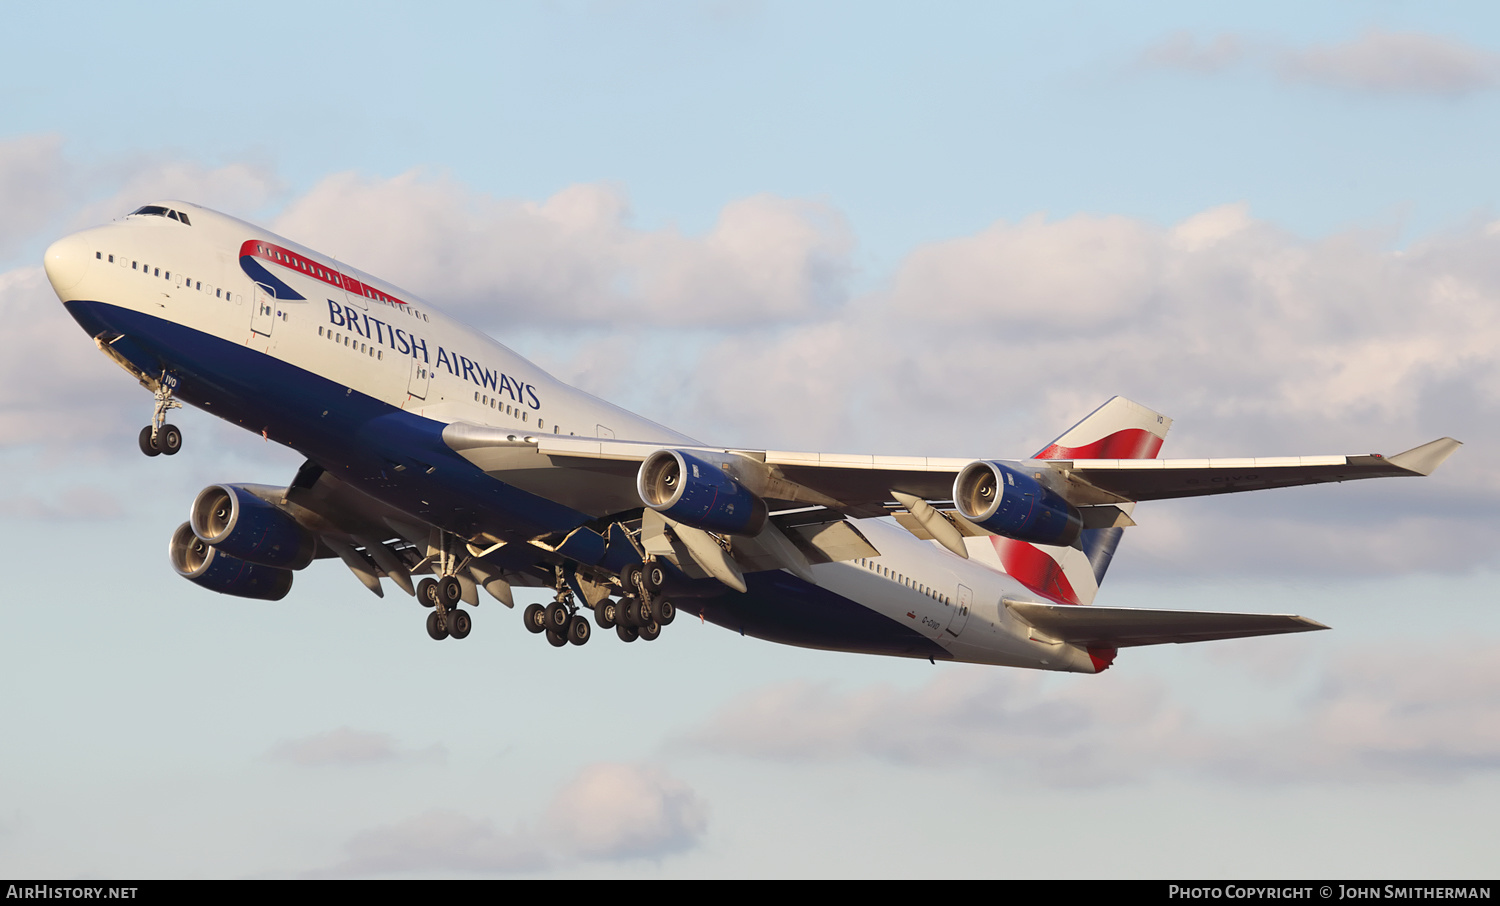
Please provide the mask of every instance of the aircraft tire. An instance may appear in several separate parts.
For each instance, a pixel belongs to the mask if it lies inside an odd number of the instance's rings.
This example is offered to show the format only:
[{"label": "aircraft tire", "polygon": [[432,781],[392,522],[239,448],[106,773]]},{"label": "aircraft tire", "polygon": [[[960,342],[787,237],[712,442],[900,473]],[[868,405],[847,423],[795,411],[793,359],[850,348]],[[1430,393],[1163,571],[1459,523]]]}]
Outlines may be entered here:
[{"label": "aircraft tire", "polygon": [[592,629],[587,619],[580,614],[576,614],[570,620],[567,633],[567,640],[573,644],[579,646],[586,644],[591,637]]},{"label": "aircraft tire", "polygon": [[657,621],[653,620],[644,625],[638,630],[640,638],[646,641],[653,641],[657,639],[661,632],[661,626]]},{"label": "aircraft tire", "polygon": [[417,600],[422,606],[430,608],[435,607],[437,600],[437,583],[435,579],[429,578],[424,578],[417,584]]},{"label": "aircraft tire", "polygon": [[609,629],[616,625],[618,606],[613,599],[605,598],[594,605],[594,617],[596,625],[602,629]]},{"label": "aircraft tire", "polygon": [[455,608],[462,598],[462,585],[456,577],[448,576],[441,579],[437,589],[439,597],[447,609]]},{"label": "aircraft tire", "polygon": [[472,629],[472,617],[467,611],[455,608],[449,612],[447,621],[449,633],[452,638],[459,639],[467,638]]},{"label": "aircraft tire", "polygon": [[653,596],[659,593],[666,584],[668,576],[663,567],[659,563],[653,562],[647,565],[642,575],[644,585],[648,593]]},{"label": "aircraft tire", "polygon": [[633,627],[622,624],[617,624],[615,628],[618,636],[621,640],[628,643],[636,640],[639,636],[638,631]]},{"label": "aircraft tire", "polygon": [[623,598],[618,602],[615,612],[615,626],[625,626],[631,628],[636,627],[636,617],[638,606],[638,599],[632,595]]},{"label": "aircraft tire", "polygon": [[560,602],[556,602],[546,607],[546,627],[562,636],[566,633],[571,616],[566,606]]},{"label": "aircraft tire", "polygon": [[653,603],[648,599],[640,599],[635,602],[632,613],[633,621],[639,629],[653,622],[657,622]]},{"label": "aircraft tire", "polygon": [[162,427],[158,435],[158,444],[161,453],[168,455],[174,455],[179,452],[182,446],[182,436],[180,431],[175,425],[167,424]]},{"label": "aircraft tire", "polygon": [[152,442],[152,430],[150,426],[146,426],[141,431],[138,438],[138,442],[142,453],[150,458],[158,455],[162,452]]},{"label": "aircraft tire", "polygon": [[548,642],[554,647],[564,647],[568,641],[566,637],[549,628],[545,634]]},{"label": "aircraft tire", "polygon": [[430,637],[435,640],[442,640],[449,637],[449,631],[447,627],[447,623],[443,615],[433,610],[429,615],[427,619],[427,631]]},{"label": "aircraft tire", "polygon": [[533,603],[527,607],[523,613],[523,618],[527,630],[533,633],[541,633],[547,630],[546,619],[546,610],[540,603]]},{"label": "aircraft tire", "polygon": [[638,590],[642,572],[642,564],[630,564],[621,569],[620,575],[621,581],[627,596],[635,594]]},{"label": "aircraft tire", "polygon": [[664,598],[656,601],[655,608],[657,620],[662,627],[671,624],[675,618],[676,612],[676,606],[669,600]]}]

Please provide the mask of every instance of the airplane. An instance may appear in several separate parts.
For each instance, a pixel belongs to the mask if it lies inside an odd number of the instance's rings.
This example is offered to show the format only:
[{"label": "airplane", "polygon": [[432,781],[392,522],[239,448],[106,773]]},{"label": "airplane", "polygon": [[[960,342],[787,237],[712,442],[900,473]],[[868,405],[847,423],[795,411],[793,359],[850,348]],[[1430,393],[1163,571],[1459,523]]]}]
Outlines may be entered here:
[{"label": "airplane", "polygon": [[214,593],[276,601],[289,594],[295,572],[320,559],[338,559],[376,596],[388,581],[427,607],[426,629],[433,640],[467,638],[481,591],[514,610],[516,587],[551,589],[552,601],[523,607],[522,624],[554,646],[584,645],[596,626],[628,642],[656,639],[681,610],[744,635],[808,648],[1093,674],[1109,668],[1121,648],[1327,629],[1303,616],[1097,607],[1092,603],[1138,502],[1379,477],[1428,475],[1461,445],[1445,437],[1398,454],[1180,460],[1157,458],[1172,419],[1120,396],[1109,400],[1031,457],[956,459],[742,449],[705,444],[564,384],[504,346],[404,289],[238,219],[184,201],[161,201],[55,242],[45,252],[45,271],[61,302],[98,348],[154,395],[154,409],[137,442],[146,456],[176,455],[185,441],[166,415],[187,403],[293,449],[306,459],[287,486],[223,483],[201,490],[168,545],[177,573]]}]

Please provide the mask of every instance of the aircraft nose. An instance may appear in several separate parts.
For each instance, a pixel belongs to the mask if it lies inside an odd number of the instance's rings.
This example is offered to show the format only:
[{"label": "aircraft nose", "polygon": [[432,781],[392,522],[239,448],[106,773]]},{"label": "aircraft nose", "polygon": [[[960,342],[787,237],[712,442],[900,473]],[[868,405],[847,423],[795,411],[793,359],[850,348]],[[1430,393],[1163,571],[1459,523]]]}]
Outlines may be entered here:
[{"label": "aircraft nose", "polygon": [[44,267],[49,280],[61,300],[68,301],[67,293],[78,285],[87,271],[94,253],[84,234],[74,234],[53,243],[45,252]]}]

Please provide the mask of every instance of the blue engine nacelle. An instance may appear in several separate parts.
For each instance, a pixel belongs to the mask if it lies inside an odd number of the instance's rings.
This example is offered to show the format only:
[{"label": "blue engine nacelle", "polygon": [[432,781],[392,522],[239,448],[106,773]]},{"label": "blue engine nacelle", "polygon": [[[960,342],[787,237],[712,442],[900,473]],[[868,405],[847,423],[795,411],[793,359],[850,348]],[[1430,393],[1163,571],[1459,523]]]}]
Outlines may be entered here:
[{"label": "blue engine nacelle", "polygon": [[644,460],[638,475],[638,492],[644,504],[674,520],[703,530],[727,534],[757,535],[763,527],[768,514],[765,503],[718,466],[690,452],[675,450],[660,450]]},{"label": "blue engine nacelle", "polygon": [[204,489],[195,499],[191,508],[190,526],[197,537],[226,555],[258,565],[295,570],[308,566],[316,552],[316,539],[288,513],[237,485],[216,485]]},{"label": "blue engine nacelle", "polygon": [[966,519],[998,535],[1039,544],[1066,546],[1074,544],[1082,530],[1082,515],[1057,493],[1045,487],[1034,478],[1003,463],[979,461],[967,465],[955,480],[953,496],[957,510]]},{"label": "blue engine nacelle", "polygon": [[211,591],[241,597],[274,601],[285,597],[292,586],[293,574],[290,570],[255,564],[226,554],[198,537],[189,523],[184,523],[173,533],[169,546],[169,557],[174,568],[181,576]]}]

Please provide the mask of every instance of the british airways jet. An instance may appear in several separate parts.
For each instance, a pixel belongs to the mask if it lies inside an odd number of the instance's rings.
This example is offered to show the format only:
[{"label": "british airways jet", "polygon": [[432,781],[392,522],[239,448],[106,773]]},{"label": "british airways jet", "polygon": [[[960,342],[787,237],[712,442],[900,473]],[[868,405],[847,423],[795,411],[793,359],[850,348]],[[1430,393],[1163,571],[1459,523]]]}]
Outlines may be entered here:
[{"label": "british airways jet", "polygon": [[561,383],[512,351],[406,291],[243,221],[185,202],[165,201],[55,242],[45,253],[45,270],[60,300],[98,348],[154,395],[154,411],[138,442],[145,455],[176,454],[185,440],[166,415],[186,402],[293,449],[307,459],[287,486],[221,483],[200,491],[168,545],[179,575],[213,592],[278,601],[313,560],[337,558],[375,595],[387,579],[427,608],[427,633],[436,640],[469,636],[480,590],[513,609],[515,585],[551,589],[552,602],[525,607],[521,622],[555,646],[584,645],[597,624],[627,642],[656,639],[680,609],[743,634],[811,648],[1089,673],[1109,668],[1120,648],[1325,629],[1304,616],[1091,607],[1136,502],[1376,477],[1428,475],[1460,445],[1446,437],[1398,454],[1185,460],[1158,459],[1171,419],[1120,397],[1110,400],[1030,458],[969,460],[736,449],[704,444]]}]

